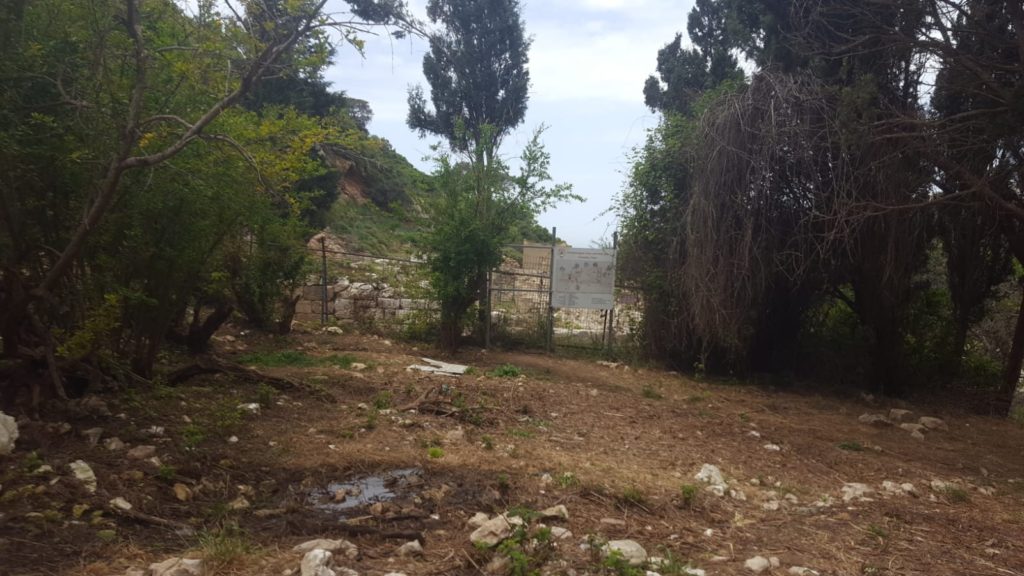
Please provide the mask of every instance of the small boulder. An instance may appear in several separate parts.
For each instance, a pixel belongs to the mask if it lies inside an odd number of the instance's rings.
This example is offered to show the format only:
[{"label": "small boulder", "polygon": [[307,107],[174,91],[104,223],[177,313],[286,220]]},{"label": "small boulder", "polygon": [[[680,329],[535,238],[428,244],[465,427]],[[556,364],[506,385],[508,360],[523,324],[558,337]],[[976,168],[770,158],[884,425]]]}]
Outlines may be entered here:
[{"label": "small boulder", "polygon": [[422,546],[418,540],[412,540],[400,546],[395,551],[395,555],[402,557],[406,557],[423,556],[424,551]]},{"label": "small boulder", "polygon": [[19,436],[19,430],[16,420],[12,417],[0,411],[0,456],[11,454],[14,450],[15,442]]},{"label": "small boulder", "polygon": [[540,519],[552,519],[556,518],[565,520],[569,520],[569,513],[566,506],[562,504],[550,507],[544,510],[540,511]]},{"label": "small boulder", "polygon": [[237,408],[240,411],[247,413],[251,415],[259,415],[261,411],[261,406],[257,403],[244,403],[238,405]]},{"label": "small boulder", "polygon": [[746,560],[744,564],[745,568],[755,573],[760,573],[770,568],[771,564],[770,560],[762,556],[756,556]]},{"label": "small boulder", "polygon": [[947,424],[942,420],[938,418],[930,417],[921,417],[918,422],[926,428],[931,429],[948,430]]},{"label": "small boulder", "polygon": [[91,447],[95,447],[98,443],[103,433],[103,428],[95,427],[81,432],[82,436],[86,439],[90,446]]},{"label": "small boulder", "polygon": [[140,445],[133,448],[127,452],[128,459],[145,460],[153,457],[156,453],[156,447],[151,445]]},{"label": "small boulder", "polygon": [[325,550],[332,553],[339,552],[349,559],[357,559],[359,552],[358,548],[355,544],[343,539],[334,540],[328,539],[316,539],[294,546],[292,551],[304,554],[316,549]]},{"label": "small boulder", "polygon": [[647,552],[640,544],[632,540],[614,540],[609,542],[602,547],[602,554],[606,557],[617,552],[619,556],[631,566],[642,566],[647,560]]},{"label": "small boulder", "polygon": [[185,485],[181,483],[176,483],[173,487],[173,491],[176,497],[179,501],[186,502],[192,500],[192,491]]},{"label": "small boulder", "polygon": [[109,451],[117,451],[122,450],[126,447],[123,441],[116,437],[112,437],[104,440],[103,444],[105,448]]},{"label": "small boulder", "polygon": [[560,540],[572,538],[573,535],[571,531],[565,528],[557,526],[551,526],[550,531],[551,537],[555,540]]},{"label": "small boulder", "polygon": [[898,409],[894,408],[889,410],[888,417],[892,422],[906,422],[912,419],[914,415],[912,411],[903,409]]},{"label": "small boulder", "polygon": [[891,426],[893,423],[885,417],[879,414],[864,413],[858,419],[858,421],[865,424],[882,427]]},{"label": "small boulder", "polygon": [[131,510],[133,508],[132,504],[122,497],[115,497],[109,501],[109,504],[112,508],[126,512]]},{"label": "small boulder", "polygon": [[321,549],[313,549],[305,554],[300,564],[301,576],[337,576],[337,573],[330,568],[333,561],[331,552]]},{"label": "small boulder", "polygon": [[487,522],[490,518],[486,513],[478,512],[467,521],[467,525],[471,528],[476,529],[480,527]]},{"label": "small boulder", "polygon": [[470,540],[474,545],[492,547],[503,541],[512,535],[514,528],[523,525],[523,520],[518,517],[509,517],[504,514],[495,517],[489,520],[471,533]]},{"label": "small boulder", "polygon": [[85,462],[81,460],[76,460],[68,465],[76,479],[80,481],[89,493],[95,493],[97,489],[97,479],[91,467]]},{"label": "small boulder", "polygon": [[151,564],[149,568],[149,576],[201,576],[203,572],[202,560],[197,559],[172,558],[159,563]]},{"label": "small boulder", "polygon": [[864,500],[868,494],[875,492],[870,486],[862,483],[845,483],[841,489],[844,502],[849,502],[855,499]]}]

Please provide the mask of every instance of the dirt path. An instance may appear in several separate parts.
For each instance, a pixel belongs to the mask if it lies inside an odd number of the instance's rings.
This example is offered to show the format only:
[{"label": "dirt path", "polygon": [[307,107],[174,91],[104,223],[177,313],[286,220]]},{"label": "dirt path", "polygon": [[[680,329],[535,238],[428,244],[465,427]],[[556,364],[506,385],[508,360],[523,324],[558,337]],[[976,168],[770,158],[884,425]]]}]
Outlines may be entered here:
[{"label": "dirt path", "polygon": [[[674,374],[532,354],[469,351],[454,360],[474,367],[473,374],[450,378],[405,370],[425,352],[367,336],[314,334],[284,340],[240,335],[220,343],[222,353],[251,361],[282,350],[301,350],[282,367],[260,368],[310,383],[338,399],[330,404],[300,392],[279,393],[220,377],[197,378],[181,386],[104,396],[111,418],[82,409],[66,417],[73,430],[62,434],[59,423],[26,425],[16,455],[3,461],[0,527],[0,574],[123,574],[172,556],[206,557],[207,574],[297,574],[301,555],[290,548],[313,538],[347,538],[359,547],[358,559],[337,561],[363,575],[478,574],[496,556],[520,551],[527,559],[511,567],[553,574],[644,574],[604,560],[593,546],[608,540],[634,539],[651,555],[672,559],[658,573],[682,575],[685,562],[711,575],[752,574],[743,564],[753,556],[776,557],[780,565],[762,573],[787,574],[793,565],[835,575],[1024,574],[1024,431],[1013,423],[954,412],[917,414],[943,418],[949,430],[927,430],[923,441],[898,427],[859,423],[861,413],[887,413],[893,405],[773,391],[749,386],[695,382]],[[572,534],[540,545],[514,540],[500,552],[472,546],[466,521],[475,513],[497,514],[511,510],[538,523],[531,512],[562,504],[570,518],[542,521]],[[360,495],[338,496],[351,482],[403,470],[387,504],[359,505]],[[133,446],[154,445],[160,465],[87,443],[77,432],[96,426]],[[137,511],[194,528],[195,534],[112,514],[105,503],[120,495]],[[98,493],[90,495],[67,471],[68,462],[87,461],[98,478]],[[454,414],[395,411],[432,390],[435,404],[455,408]],[[706,463],[716,466],[726,479],[720,495],[694,477]],[[395,550],[412,535],[422,536],[423,556],[398,557]],[[497,377],[488,372],[508,363],[523,370],[520,377]],[[844,502],[843,486],[858,483],[872,491]],[[258,415],[239,416],[239,403],[265,403]],[[882,489],[889,480],[899,493]],[[45,463],[53,472],[34,472]]]}]

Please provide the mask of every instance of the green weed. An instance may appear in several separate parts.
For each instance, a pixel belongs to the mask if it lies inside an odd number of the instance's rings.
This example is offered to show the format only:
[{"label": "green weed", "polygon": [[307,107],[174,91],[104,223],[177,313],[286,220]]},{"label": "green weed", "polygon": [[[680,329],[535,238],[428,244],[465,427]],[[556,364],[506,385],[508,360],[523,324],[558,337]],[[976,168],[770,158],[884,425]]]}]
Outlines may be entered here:
[{"label": "green weed", "polygon": [[662,395],[652,386],[648,384],[643,387],[642,392],[643,397],[650,399],[657,400],[663,399],[663,395]]},{"label": "green weed", "polygon": [[646,503],[646,498],[642,491],[637,486],[630,486],[623,491],[619,498],[620,502],[626,505],[643,507]]},{"label": "green weed", "polygon": [[848,451],[861,452],[866,449],[858,442],[854,441],[846,441],[838,444],[838,448]]},{"label": "green weed", "polygon": [[511,364],[505,364],[500,366],[488,373],[489,376],[505,378],[513,378],[521,376],[523,373],[519,367]]},{"label": "green weed", "polygon": [[443,449],[437,446],[433,446],[429,448],[427,452],[429,457],[433,459],[439,459],[444,457],[444,453]]},{"label": "green weed", "polygon": [[376,394],[372,402],[374,408],[378,410],[384,410],[390,408],[392,401],[392,395],[390,391],[384,390]]},{"label": "green weed", "polygon": [[680,490],[681,501],[684,507],[688,508],[692,508],[696,502],[699,492],[699,487],[692,484],[683,484]]}]

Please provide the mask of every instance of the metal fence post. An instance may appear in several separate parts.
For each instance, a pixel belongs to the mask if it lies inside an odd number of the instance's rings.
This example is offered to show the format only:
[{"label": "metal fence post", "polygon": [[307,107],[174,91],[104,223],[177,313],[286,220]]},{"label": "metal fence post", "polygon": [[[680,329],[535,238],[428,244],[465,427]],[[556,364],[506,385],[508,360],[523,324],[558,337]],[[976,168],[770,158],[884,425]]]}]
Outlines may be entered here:
[{"label": "metal fence post", "polygon": [[492,283],[493,271],[489,270],[487,274],[486,289],[486,314],[484,335],[485,339],[484,344],[485,349],[489,349],[491,344],[492,305]]},{"label": "metal fence post", "polygon": [[322,326],[326,325],[328,316],[327,311],[328,290],[327,287],[327,268],[326,247],[325,236],[320,238],[322,262],[322,299],[321,322]]},{"label": "metal fence post", "polygon": [[548,318],[548,352],[554,352],[554,304],[553,300],[554,292],[553,286],[554,282],[555,265],[554,261],[557,244],[557,228],[552,226],[552,239],[551,252],[549,262],[549,295]]},{"label": "metal fence post", "polygon": [[[614,322],[614,309],[616,300],[615,295],[615,288],[613,284],[612,291],[612,307],[608,310],[607,317],[608,321],[607,342],[607,350],[610,354],[613,351],[615,327]],[[613,234],[613,264],[617,271],[617,246],[618,234],[616,230]]]}]

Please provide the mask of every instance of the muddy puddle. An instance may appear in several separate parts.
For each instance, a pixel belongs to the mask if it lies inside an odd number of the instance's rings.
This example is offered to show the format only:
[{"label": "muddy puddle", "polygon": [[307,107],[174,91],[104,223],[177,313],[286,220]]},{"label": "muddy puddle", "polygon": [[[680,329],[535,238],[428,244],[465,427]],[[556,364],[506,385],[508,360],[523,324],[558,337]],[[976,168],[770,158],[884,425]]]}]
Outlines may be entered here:
[{"label": "muddy puddle", "polygon": [[315,510],[346,516],[354,510],[380,502],[388,502],[412,495],[415,490],[423,485],[423,471],[419,468],[404,468],[387,471],[379,474],[362,476],[344,481],[332,482],[325,487],[316,489],[309,493],[307,501]]}]

